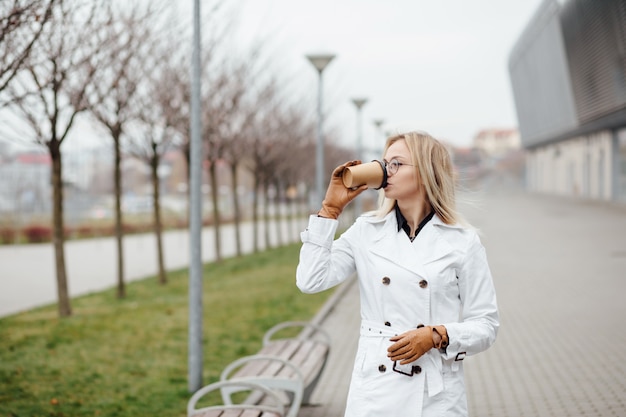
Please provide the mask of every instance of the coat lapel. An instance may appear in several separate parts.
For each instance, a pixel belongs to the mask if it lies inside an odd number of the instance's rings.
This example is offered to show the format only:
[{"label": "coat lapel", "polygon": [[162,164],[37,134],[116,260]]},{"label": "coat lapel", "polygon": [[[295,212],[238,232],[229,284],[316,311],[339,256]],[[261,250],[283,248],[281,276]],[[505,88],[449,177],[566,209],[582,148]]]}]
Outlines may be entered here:
[{"label": "coat lapel", "polygon": [[412,243],[403,230],[398,231],[395,215],[393,211],[382,219],[368,219],[371,223],[384,222],[373,238],[370,251],[373,255],[384,259],[423,278],[427,278],[425,265],[449,254],[452,250],[450,244],[440,236],[440,227],[451,227],[443,223],[437,215],[423,228],[417,238]]}]

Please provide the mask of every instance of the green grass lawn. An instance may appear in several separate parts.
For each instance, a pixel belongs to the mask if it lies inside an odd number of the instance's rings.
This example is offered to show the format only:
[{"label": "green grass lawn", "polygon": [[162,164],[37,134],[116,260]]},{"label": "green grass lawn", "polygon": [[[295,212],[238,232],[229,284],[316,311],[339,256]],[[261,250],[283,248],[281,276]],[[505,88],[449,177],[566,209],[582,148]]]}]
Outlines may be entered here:
[{"label": "green grass lawn", "polygon": [[[51,416],[160,416],[186,416],[186,402],[191,395],[187,390],[188,360],[188,271],[183,270],[169,274],[169,283],[161,287],[154,277],[128,284],[126,299],[117,300],[113,289],[73,299],[73,317],[58,319],[56,304],[0,319],[0,417]],[[203,285],[204,312],[203,316],[204,356],[203,379],[205,384],[216,381],[225,365],[240,357],[257,352],[261,346],[262,335],[273,325],[286,320],[310,320],[328,298],[330,292],[313,295],[301,294],[295,285],[295,273],[300,245],[296,244],[205,266]]]}]

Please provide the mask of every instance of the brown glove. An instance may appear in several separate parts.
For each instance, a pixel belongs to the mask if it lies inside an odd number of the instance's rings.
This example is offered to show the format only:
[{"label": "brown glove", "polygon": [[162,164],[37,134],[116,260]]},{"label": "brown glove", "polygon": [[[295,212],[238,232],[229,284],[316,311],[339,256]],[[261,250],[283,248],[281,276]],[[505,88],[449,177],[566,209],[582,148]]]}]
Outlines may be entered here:
[{"label": "brown glove", "polygon": [[400,364],[405,365],[418,359],[424,354],[434,347],[439,349],[447,347],[448,343],[448,338],[445,326],[427,326],[411,330],[397,336],[392,337],[390,340],[395,343],[388,348],[388,357],[393,361],[401,360]]},{"label": "brown glove", "polygon": [[363,185],[357,188],[353,189],[346,188],[343,184],[342,177],[342,173],[346,167],[360,164],[362,162],[355,160],[343,164],[334,169],[325,197],[322,203],[322,207],[318,214],[321,217],[337,219],[346,205],[361,193],[367,189],[367,185]]}]

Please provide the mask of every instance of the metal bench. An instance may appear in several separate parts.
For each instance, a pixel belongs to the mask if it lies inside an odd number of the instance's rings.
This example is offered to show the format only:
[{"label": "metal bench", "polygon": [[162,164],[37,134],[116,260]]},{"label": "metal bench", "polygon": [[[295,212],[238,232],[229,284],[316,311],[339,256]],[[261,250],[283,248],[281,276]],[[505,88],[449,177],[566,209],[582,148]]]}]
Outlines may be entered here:
[{"label": "metal bench", "polygon": [[[302,401],[303,405],[309,404],[311,395],[319,379],[327,361],[331,343],[330,336],[319,326],[308,322],[296,321],[291,321],[278,324],[265,333],[261,350],[255,355],[233,362],[224,369],[221,376],[221,381],[237,378],[253,379],[261,377],[290,375],[289,367],[281,366],[275,361],[260,361],[255,359],[253,364],[241,366],[245,363],[259,357],[259,355],[279,358],[292,364],[299,370],[302,375],[304,389]],[[303,328],[298,336],[290,338],[275,338],[277,334],[287,328]]]},{"label": "metal bench", "polygon": [[[310,403],[310,398],[325,366],[330,349],[330,336],[319,326],[308,322],[292,321],[278,324],[266,332],[263,338],[263,346],[256,355],[243,357],[231,363],[223,370],[220,381],[202,388],[193,395],[188,403],[187,411],[188,417],[218,417],[225,416],[258,417],[296,417],[301,406]],[[223,404],[208,407],[196,408],[199,399],[208,393],[216,390],[220,391]],[[303,328],[296,337],[277,338],[280,332],[291,328]],[[247,390],[248,395],[237,404],[233,399],[233,395]]]},{"label": "metal bench", "polygon": [[[197,391],[188,402],[187,411],[187,417],[286,417],[285,410],[281,399],[276,392],[260,384],[248,381],[221,381],[206,386]],[[246,391],[262,393],[265,399],[263,404],[251,404],[247,403],[239,404],[218,405],[196,408],[198,401],[203,397],[213,391],[221,390],[222,389],[227,389],[232,393]]]},{"label": "metal bench", "polygon": [[[287,417],[296,417],[300,406],[310,404],[310,397],[319,379],[327,361],[331,341],[329,335],[319,326],[308,322],[292,321],[276,325],[266,332],[263,339],[263,345],[258,354],[238,359],[227,366],[221,374],[221,381],[247,381],[257,383],[279,392],[285,404],[290,404]],[[275,337],[282,331],[291,328],[303,328],[296,337],[282,338]],[[232,404],[231,391],[227,388],[221,388],[223,404]],[[246,402],[258,404],[263,403],[263,395],[250,395]],[[299,394],[298,385],[302,388]]]}]

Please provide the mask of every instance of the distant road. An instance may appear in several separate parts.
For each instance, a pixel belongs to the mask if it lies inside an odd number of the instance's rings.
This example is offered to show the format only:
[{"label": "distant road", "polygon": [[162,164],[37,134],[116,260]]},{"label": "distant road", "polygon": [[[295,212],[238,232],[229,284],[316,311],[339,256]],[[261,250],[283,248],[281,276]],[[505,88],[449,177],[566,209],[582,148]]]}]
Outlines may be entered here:
[{"label": "distant road", "polygon": [[[57,302],[57,292],[53,245],[48,243],[39,244],[0,246],[0,317],[37,307]],[[65,251],[70,297],[81,295],[114,287],[117,281],[117,252],[114,238],[98,238],[65,242]],[[156,240],[153,234],[125,235],[123,244],[125,268],[125,278],[127,282],[141,279],[157,274]],[[189,235],[187,231],[168,231],[163,234],[163,242],[166,270],[172,270],[189,267]],[[280,243],[295,242],[299,241],[299,233],[306,227],[307,219],[301,218],[289,222],[282,222]],[[222,245],[222,257],[230,257],[236,255],[236,244],[234,236],[234,225],[228,224],[221,227]],[[215,260],[214,229],[210,227],[203,230],[202,239],[202,253],[203,263]],[[242,252],[251,253],[253,249],[253,230],[251,221],[241,224]],[[273,247],[278,244],[276,224],[270,223],[270,242]],[[265,230],[262,224],[259,235],[259,248],[265,249]]]}]

